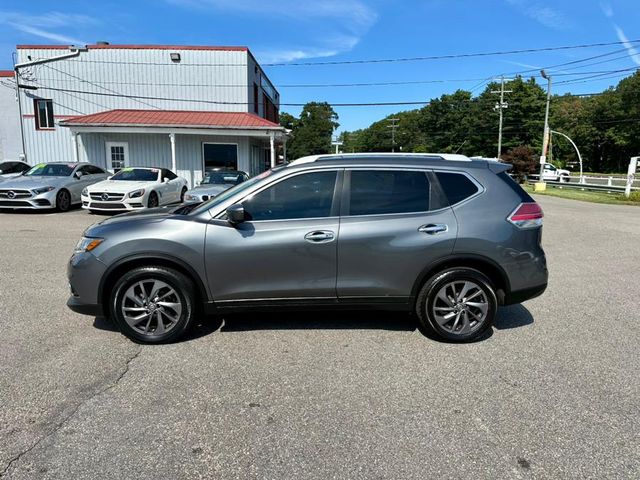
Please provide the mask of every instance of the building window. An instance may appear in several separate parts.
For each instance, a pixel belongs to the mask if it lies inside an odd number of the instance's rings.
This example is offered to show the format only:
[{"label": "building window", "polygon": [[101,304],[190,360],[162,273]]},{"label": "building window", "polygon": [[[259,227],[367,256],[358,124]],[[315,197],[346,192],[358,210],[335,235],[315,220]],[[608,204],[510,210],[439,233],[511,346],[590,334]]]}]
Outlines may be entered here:
[{"label": "building window", "polygon": [[107,168],[111,170],[115,173],[124,168],[129,166],[128,149],[128,143],[124,142],[106,142],[106,160]]},{"label": "building window", "polygon": [[253,85],[253,90],[254,108],[254,112],[259,115],[259,91],[258,86],[255,82]]},{"label": "building window", "polygon": [[238,148],[236,144],[227,144],[203,143],[203,154],[204,168],[205,172],[210,170],[221,169],[238,170]]},{"label": "building window", "polygon": [[53,108],[53,104],[52,100],[42,99],[35,99],[34,102],[35,119],[36,125],[36,129],[40,130],[43,129],[51,129],[55,128],[54,121]]}]

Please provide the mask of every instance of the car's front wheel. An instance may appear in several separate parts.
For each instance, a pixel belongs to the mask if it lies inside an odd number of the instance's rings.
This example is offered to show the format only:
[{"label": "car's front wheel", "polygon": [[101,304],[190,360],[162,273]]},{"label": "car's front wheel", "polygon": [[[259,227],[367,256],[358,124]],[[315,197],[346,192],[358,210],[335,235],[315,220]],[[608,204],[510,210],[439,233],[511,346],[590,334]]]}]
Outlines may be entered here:
[{"label": "car's front wheel", "polygon": [[180,199],[180,203],[184,203],[185,197],[185,196],[187,192],[188,191],[186,187],[183,187],[181,192]]},{"label": "car's front wheel", "polygon": [[62,189],[64,190],[60,190],[56,196],[56,208],[61,212],[66,212],[70,209],[71,205],[71,197],[69,191]]},{"label": "car's front wheel", "polygon": [[420,323],[423,328],[446,340],[457,342],[465,342],[472,341],[480,337],[493,325],[497,309],[497,300],[494,288],[490,280],[483,274],[475,269],[460,267],[454,267],[438,273],[428,280],[422,288],[418,297],[416,305],[416,312]]},{"label": "car's front wheel", "polygon": [[190,279],[178,271],[164,267],[138,267],[123,275],[114,286],[111,298],[111,313],[124,335],[136,341],[144,343],[164,343],[174,341],[184,334],[191,324],[194,316],[194,286]]},{"label": "car's front wheel", "polygon": [[158,196],[156,192],[151,192],[149,195],[147,204],[148,208],[153,208],[158,207],[159,203],[159,201]]}]

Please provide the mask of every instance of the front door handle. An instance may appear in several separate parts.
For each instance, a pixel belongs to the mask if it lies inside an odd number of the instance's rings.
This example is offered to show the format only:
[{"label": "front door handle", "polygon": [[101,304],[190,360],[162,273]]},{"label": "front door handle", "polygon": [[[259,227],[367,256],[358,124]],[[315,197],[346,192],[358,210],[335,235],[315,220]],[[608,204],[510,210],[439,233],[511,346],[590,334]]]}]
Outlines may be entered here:
[{"label": "front door handle", "polygon": [[306,241],[313,243],[327,243],[333,241],[335,237],[334,232],[330,231],[326,231],[322,230],[323,231],[314,231],[307,233],[304,237]]},{"label": "front door handle", "polygon": [[435,235],[441,233],[447,232],[449,227],[445,224],[427,224],[429,225],[425,225],[418,228],[418,231],[424,233],[431,235]]}]

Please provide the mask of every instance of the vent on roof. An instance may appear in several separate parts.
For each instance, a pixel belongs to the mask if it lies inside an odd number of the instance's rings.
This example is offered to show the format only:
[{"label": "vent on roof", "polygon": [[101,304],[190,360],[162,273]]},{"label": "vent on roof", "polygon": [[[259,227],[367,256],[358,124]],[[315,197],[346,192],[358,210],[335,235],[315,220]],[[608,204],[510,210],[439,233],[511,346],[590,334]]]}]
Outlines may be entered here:
[{"label": "vent on roof", "polygon": [[98,41],[97,40],[96,45],[100,45],[105,46],[110,45],[110,43],[106,41]]}]

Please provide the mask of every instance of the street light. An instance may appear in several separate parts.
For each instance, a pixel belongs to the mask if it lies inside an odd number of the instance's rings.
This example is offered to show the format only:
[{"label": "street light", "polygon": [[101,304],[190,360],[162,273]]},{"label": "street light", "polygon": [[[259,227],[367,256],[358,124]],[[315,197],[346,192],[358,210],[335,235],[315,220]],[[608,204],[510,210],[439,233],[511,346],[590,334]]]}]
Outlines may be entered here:
[{"label": "street light", "polygon": [[583,183],[583,164],[581,155],[579,150],[577,146],[569,136],[563,133],[558,131],[550,130],[550,134],[555,134],[560,135],[567,139],[569,141],[576,151],[579,160],[580,168],[580,183]]},{"label": "street light", "polygon": [[539,181],[537,185],[537,190],[545,191],[546,185],[543,179],[544,169],[544,165],[546,162],[546,157],[549,139],[549,115],[551,95],[551,84],[552,78],[543,70],[540,71],[542,77],[547,80],[548,84],[547,89],[547,96],[545,117],[544,126],[544,132],[542,152],[540,159],[540,174]]}]

